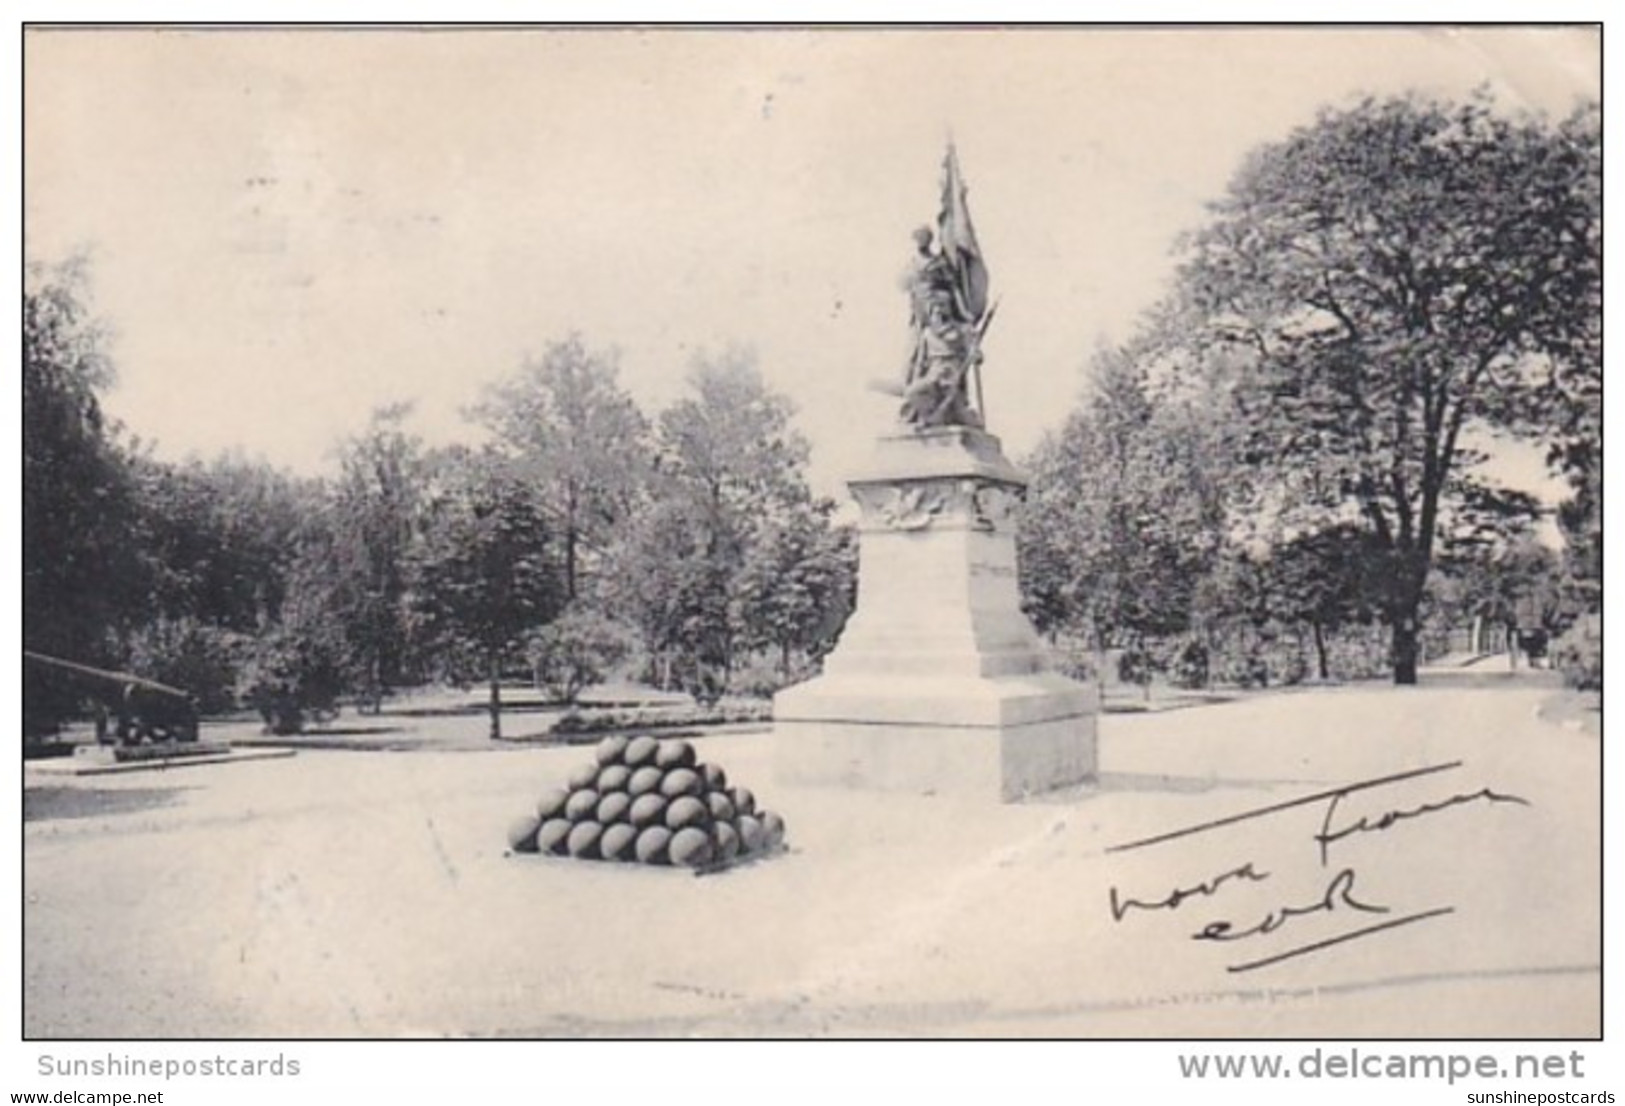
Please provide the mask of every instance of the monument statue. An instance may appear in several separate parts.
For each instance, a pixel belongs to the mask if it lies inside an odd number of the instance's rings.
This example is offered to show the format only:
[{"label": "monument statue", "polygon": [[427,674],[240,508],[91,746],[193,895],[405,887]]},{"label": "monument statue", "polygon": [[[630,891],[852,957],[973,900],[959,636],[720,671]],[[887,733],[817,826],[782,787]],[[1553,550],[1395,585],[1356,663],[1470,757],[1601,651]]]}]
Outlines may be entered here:
[{"label": "monument statue", "polygon": [[[918,430],[954,426],[984,427],[980,384],[981,344],[993,314],[987,299],[988,278],[966,203],[966,191],[954,148],[950,143],[943,162],[942,189],[935,249],[931,229],[923,226],[914,232],[916,250],[907,279],[913,342],[901,389],[900,419]],[[971,394],[974,381],[976,398],[973,404]]]},{"label": "monument statue", "polygon": [[1053,671],[1039,637],[1021,608],[1016,533],[1028,478],[1005,458],[999,439],[987,430],[980,380],[981,348],[992,316],[987,273],[969,216],[955,150],[950,144],[943,162],[941,205],[936,227],[914,231],[915,250],[902,286],[908,292],[912,343],[905,370],[875,386],[901,399],[899,425],[882,434],[846,481],[859,511],[858,597],[853,611],[818,676],[780,691],[773,700],[777,772],[782,780],[805,785],[913,791],[1011,801],[1091,780],[1097,765],[1098,690]]}]

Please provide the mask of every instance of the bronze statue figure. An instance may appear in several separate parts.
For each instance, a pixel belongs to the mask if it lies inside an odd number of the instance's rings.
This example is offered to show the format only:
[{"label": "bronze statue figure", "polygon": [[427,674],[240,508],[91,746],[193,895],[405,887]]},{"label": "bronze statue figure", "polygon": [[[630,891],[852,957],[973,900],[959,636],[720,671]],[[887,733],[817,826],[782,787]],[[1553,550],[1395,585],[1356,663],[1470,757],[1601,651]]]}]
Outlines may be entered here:
[{"label": "bronze statue figure", "polygon": [[[907,280],[914,345],[904,374],[900,418],[915,429],[955,426],[983,427],[985,422],[980,385],[981,344],[993,314],[987,299],[987,275],[965,201],[966,189],[959,172],[956,153],[951,143],[944,160],[942,194],[935,248],[931,228],[922,227],[913,232],[916,249]],[[974,380],[976,395],[974,403],[970,391]]]}]

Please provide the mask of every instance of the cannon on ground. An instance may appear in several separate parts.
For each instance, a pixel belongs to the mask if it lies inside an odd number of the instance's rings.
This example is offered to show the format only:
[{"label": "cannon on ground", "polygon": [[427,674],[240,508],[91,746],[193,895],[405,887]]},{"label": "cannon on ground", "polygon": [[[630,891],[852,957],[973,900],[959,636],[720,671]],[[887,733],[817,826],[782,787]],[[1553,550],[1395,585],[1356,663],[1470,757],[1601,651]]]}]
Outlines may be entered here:
[{"label": "cannon on ground", "polygon": [[198,707],[194,698],[182,689],[129,673],[117,672],[24,650],[25,660],[74,674],[80,678],[87,696],[95,702],[97,739],[100,743],[127,746],[168,742],[197,742],[199,729]]}]

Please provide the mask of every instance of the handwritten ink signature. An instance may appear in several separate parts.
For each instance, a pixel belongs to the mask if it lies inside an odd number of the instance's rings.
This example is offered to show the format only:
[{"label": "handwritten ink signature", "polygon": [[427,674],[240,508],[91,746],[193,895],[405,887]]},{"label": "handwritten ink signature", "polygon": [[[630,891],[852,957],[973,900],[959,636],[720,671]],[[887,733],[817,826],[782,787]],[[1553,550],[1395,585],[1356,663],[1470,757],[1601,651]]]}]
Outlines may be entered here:
[{"label": "handwritten ink signature", "polygon": [[[1457,807],[1473,804],[1530,804],[1528,800],[1486,787],[1415,805],[1392,808],[1377,816],[1364,815],[1340,825],[1337,818],[1340,806],[1356,794],[1458,769],[1462,760],[1369,779],[1110,847],[1108,853],[1126,852],[1301,808],[1323,805],[1319,829],[1312,836],[1322,868],[1329,867],[1330,846],[1358,834],[1377,833]],[[1355,895],[1356,868],[1343,866],[1319,892],[1317,898],[1269,908],[1258,922],[1244,928],[1228,919],[1210,921],[1190,935],[1194,941],[1233,942],[1266,937],[1284,928],[1293,920],[1313,915],[1392,915],[1391,907]],[[1114,885],[1109,890],[1109,905],[1114,923],[1123,923],[1132,912],[1171,911],[1192,900],[1215,901],[1223,891],[1238,884],[1268,882],[1272,873],[1259,870],[1259,861],[1248,860],[1197,883],[1176,887],[1160,898],[1144,899],[1127,896]],[[1453,913],[1456,907],[1445,905],[1384,920],[1226,967],[1231,973],[1254,970],[1371,935]]]},{"label": "handwritten ink signature", "polygon": [[1334,831],[1332,827],[1334,814],[1345,797],[1344,793],[1335,794],[1326,805],[1321,829],[1314,838],[1319,846],[1322,866],[1327,865],[1329,845],[1357,833],[1382,832],[1403,821],[1422,817],[1456,806],[1477,802],[1531,804],[1521,797],[1499,793],[1488,787],[1473,792],[1453,795],[1439,801],[1408,808],[1389,810],[1375,819],[1362,816],[1354,822]]},{"label": "handwritten ink signature", "polygon": [[1120,921],[1131,909],[1146,910],[1175,909],[1188,899],[1197,896],[1212,896],[1230,879],[1246,879],[1254,881],[1262,881],[1269,878],[1269,873],[1258,873],[1251,861],[1240,866],[1218,875],[1205,882],[1187,888],[1175,889],[1163,899],[1151,902],[1131,898],[1121,899],[1115,886],[1110,890],[1110,903],[1114,921]]}]

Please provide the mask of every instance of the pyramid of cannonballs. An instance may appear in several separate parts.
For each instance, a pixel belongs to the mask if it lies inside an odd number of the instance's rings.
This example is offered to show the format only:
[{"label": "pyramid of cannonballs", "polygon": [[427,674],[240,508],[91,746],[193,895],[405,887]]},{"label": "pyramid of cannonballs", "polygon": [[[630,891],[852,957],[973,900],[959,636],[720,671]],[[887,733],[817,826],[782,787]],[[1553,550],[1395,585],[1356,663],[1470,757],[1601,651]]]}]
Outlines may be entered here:
[{"label": "pyramid of cannonballs", "polygon": [[779,850],[784,840],[784,822],[776,813],[758,809],[754,795],[744,787],[730,787],[722,768],[698,761],[694,747],[687,740],[613,736],[597,744],[592,760],[571,775],[567,786],[544,795],[534,815],[521,819],[510,830],[509,843],[516,852],[694,868],[720,867]]}]

